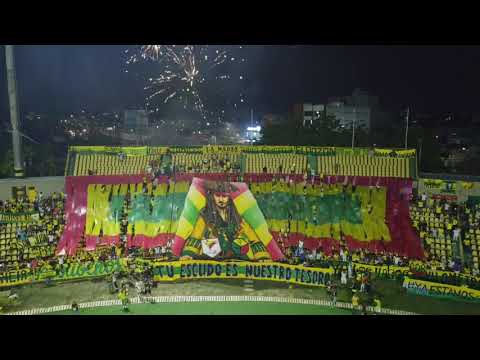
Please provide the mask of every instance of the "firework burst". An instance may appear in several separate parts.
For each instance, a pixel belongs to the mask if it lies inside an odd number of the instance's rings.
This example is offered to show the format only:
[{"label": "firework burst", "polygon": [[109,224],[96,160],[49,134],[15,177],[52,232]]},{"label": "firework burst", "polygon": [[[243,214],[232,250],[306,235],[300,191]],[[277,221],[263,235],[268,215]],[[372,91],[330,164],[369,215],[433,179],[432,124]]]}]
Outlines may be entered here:
[{"label": "firework burst", "polygon": [[[189,107],[200,113],[206,119],[212,111],[206,111],[213,93],[217,93],[213,96],[218,104],[219,93],[222,88],[221,84],[232,79],[228,64],[234,64],[238,61],[245,62],[244,58],[232,56],[225,47],[214,47],[206,45],[144,45],[127,60],[127,64],[131,64],[146,60],[155,64],[155,74],[148,78],[145,88],[148,92],[146,103],[148,108],[156,102],[166,103],[174,99],[182,102],[185,108]],[[235,79],[242,81],[245,77],[242,75]],[[245,102],[242,94],[239,102]]]}]

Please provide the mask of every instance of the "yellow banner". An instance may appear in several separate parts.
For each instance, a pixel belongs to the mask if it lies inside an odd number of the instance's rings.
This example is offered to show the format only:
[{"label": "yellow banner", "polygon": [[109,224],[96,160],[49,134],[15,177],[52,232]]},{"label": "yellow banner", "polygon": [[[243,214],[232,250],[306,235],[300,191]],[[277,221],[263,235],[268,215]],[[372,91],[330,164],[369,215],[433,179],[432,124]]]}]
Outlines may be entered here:
[{"label": "yellow banner", "polygon": [[440,179],[424,179],[424,185],[429,188],[439,188],[443,186],[444,181]]},{"label": "yellow banner", "polygon": [[241,146],[218,145],[217,145],[208,145],[202,147],[202,151],[204,154],[215,153],[224,153],[239,154],[243,151],[242,150]]},{"label": "yellow banner", "polygon": [[148,147],[144,146],[145,147],[118,147],[96,146],[71,146],[69,151],[80,152],[84,152],[113,153],[118,154],[123,153],[129,156],[147,155],[148,151]]},{"label": "yellow banner", "polygon": [[472,182],[463,182],[462,180],[461,184],[462,186],[465,190],[469,190],[473,189],[474,185],[474,183]]},{"label": "yellow banner", "polygon": [[383,149],[375,148],[374,151],[376,155],[383,156],[390,156],[393,150],[389,149]]},{"label": "yellow banner", "polygon": [[396,150],[396,153],[400,156],[415,156],[416,152],[416,149],[408,149],[406,150]]},{"label": "yellow banner", "polygon": [[334,272],[333,268],[324,269],[290,265],[280,263],[268,262],[233,262],[201,261],[190,260],[186,261],[162,262],[156,262],[152,263],[154,274],[154,281],[163,282],[169,282],[182,280],[201,279],[242,279],[265,280],[323,287],[330,281]]}]

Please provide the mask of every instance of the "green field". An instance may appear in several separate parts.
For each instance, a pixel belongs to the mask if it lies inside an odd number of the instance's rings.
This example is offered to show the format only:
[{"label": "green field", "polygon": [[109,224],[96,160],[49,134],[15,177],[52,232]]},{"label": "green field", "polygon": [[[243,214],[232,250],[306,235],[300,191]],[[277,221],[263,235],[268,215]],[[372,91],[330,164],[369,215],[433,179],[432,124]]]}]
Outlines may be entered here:
[{"label": "green field", "polygon": [[108,307],[102,307],[87,309],[81,309],[78,314],[71,311],[66,311],[50,314],[53,315],[70,315],[74,314],[87,315],[351,315],[351,311],[348,310],[311,305],[284,304],[278,303],[257,303],[247,302],[231,303],[213,302],[206,302],[202,303],[176,303],[154,304],[140,304],[130,305],[128,313],[123,311],[120,305]]},{"label": "green field", "polygon": [[[327,299],[327,294],[325,288],[313,288],[304,286],[265,281],[255,281],[248,284],[241,280],[200,280],[174,283],[160,283],[152,290],[152,296],[267,296],[287,298],[312,299]],[[77,282],[61,283],[48,287],[42,284],[29,285],[13,289],[18,295],[19,299],[14,306],[5,307],[4,312],[13,312],[31,309],[70,304],[74,301],[78,303],[117,299],[117,294],[109,294],[107,281],[102,279],[94,281],[90,280]],[[379,294],[383,307],[393,309],[414,312],[420,314],[443,315],[480,315],[480,304],[418,296],[406,294],[399,282],[384,280],[378,280],[374,282],[375,292]],[[275,309],[283,312],[283,305],[295,306],[284,311],[293,311],[299,314],[303,314],[302,307],[308,308],[309,305],[275,304]],[[351,293],[349,289],[340,288],[337,298],[339,302],[351,302]],[[249,310],[256,314],[268,309],[263,302],[248,305]],[[175,304],[153,306],[163,315],[164,307],[167,314],[178,309]],[[204,313],[209,313],[210,309],[222,313],[224,307],[220,306],[216,303],[215,308],[205,308]],[[132,305],[132,313],[143,313],[143,306],[153,307],[149,305],[140,305],[139,311],[135,309],[137,305]],[[130,288],[130,297],[136,297],[135,289]],[[317,306],[313,306],[316,313],[324,311]],[[258,312],[253,312],[252,307],[258,307]],[[105,309],[87,311],[106,311]]]}]

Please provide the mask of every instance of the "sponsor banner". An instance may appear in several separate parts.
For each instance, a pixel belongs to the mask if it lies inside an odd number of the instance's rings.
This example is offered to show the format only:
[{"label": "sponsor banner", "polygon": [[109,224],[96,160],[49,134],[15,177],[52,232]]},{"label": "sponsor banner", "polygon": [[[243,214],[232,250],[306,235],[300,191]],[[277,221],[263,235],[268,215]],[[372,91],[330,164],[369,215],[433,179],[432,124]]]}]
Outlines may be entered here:
[{"label": "sponsor banner", "polygon": [[161,262],[156,262],[152,263],[154,275],[154,281],[161,282],[168,282],[181,280],[202,279],[241,279],[266,280],[313,286],[325,286],[332,278],[334,271],[331,267],[327,269],[289,265],[280,263],[268,262],[235,262],[199,261],[189,260],[187,261]]},{"label": "sponsor banner", "polygon": [[403,284],[403,286],[407,291],[409,293],[424,296],[429,296],[439,298],[445,298],[461,300],[465,300],[477,302],[480,301],[480,291],[478,290],[471,289],[465,286],[459,286],[449,285],[426,281],[413,279],[405,277]]}]

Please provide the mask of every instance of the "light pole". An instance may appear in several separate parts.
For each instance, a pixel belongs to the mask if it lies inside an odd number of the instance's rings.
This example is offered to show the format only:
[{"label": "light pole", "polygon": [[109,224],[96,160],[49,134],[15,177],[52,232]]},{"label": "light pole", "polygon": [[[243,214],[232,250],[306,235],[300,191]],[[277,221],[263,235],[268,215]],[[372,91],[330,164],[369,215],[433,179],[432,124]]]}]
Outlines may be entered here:
[{"label": "light pole", "polygon": [[352,133],[352,150],[354,147],[355,132],[356,122],[356,107],[354,107],[354,112],[353,110],[354,116],[353,116]]},{"label": "light pole", "polygon": [[423,138],[420,137],[418,140],[419,144],[419,166],[421,170],[422,151],[422,148]]},{"label": "light pole", "polygon": [[9,101],[10,117],[12,129],[12,142],[14,158],[14,176],[20,178],[24,177],[24,166],[23,162],[21,138],[20,127],[19,109],[17,97],[16,77],[14,53],[13,45],[5,45],[5,53],[7,73],[7,80]]},{"label": "light pole", "polygon": [[405,149],[407,149],[408,143],[408,135],[409,123],[410,109],[408,106],[407,110],[406,119],[406,125],[405,142]]}]

